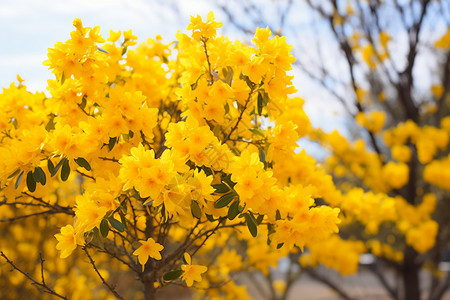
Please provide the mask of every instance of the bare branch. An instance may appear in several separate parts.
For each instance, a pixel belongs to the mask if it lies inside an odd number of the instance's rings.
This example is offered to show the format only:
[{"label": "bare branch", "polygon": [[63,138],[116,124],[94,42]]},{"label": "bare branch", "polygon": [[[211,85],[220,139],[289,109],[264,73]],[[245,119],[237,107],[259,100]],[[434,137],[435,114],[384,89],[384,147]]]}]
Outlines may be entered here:
[{"label": "bare branch", "polygon": [[354,299],[350,297],[339,285],[335,283],[325,276],[321,275],[310,267],[304,268],[304,270],[311,276],[321,282],[325,284],[333,290],[338,294],[339,294],[343,299],[350,300]]},{"label": "bare branch", "polygon": [[12,222],[17,220],[35,216],[43,215],[48,214],[55,214],[64,213],[68,214],[66,212],[62,211],[47,210],[47,211],[38,212],[25,215],[17,216],[9,218],[6,218],[0,219],[0,222]]},{"label": "bare branch", "polygon": [[88,252],[88,251],[86,247],[82,247],[88,257],[90,262],[94,269],[97,274],[102,281],[103,283],[111,292],[117,299],[119,299],[123,300],[124,298],[116,292],[113,286],[109,285],[100,273],[97,268],[94,261]]},{"label": "bare branch", "polygon": [[43,260],[41,255],[40,254],[41,264],[41,270],[42,282],[40,282],[35,279],[29,274],[18,267],[1,251],[0,250],[0,255],[5,258],[5,259],[10,266],[14,267],[12,268],[18,271],[31,281],[32,281],[32,284],[38,287],[44,292],[62,299],[67,299],[66,297],[61,295],[47,285],[44,280],[43,269],[43,264],[44,260]]}]

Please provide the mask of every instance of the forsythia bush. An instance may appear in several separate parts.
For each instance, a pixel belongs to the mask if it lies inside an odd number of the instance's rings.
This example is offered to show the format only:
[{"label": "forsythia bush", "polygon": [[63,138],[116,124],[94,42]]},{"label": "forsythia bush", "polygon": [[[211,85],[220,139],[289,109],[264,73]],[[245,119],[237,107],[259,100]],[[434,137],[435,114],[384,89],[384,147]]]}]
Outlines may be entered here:
[{"label": "forsythia bush", "polygon": [[[2,220],[11,219],[9,234],[14,241],[26,240],[31,226],[43,232],[60,227],[60,232],[55,235],[59,257],[73,261],[65,265],[58,260],[51,266],[55,241],[47,237],[41,241],[48,275],[65,274],[54,282],[55,292],[75,298],[99,297],[89,279],[94,273],[71,256],[78,247],[104,267],[98,274],[103,281],[114,268],[132,270],[144,285],[146,297],[177,278],[208,293],[216,293],[203,288],[216,286],[225,291],[231,289],[230,272],[252,267],[265,272],[290,250],[319,242],[338,231],[339,209],[316,204],[314,199],[325,194],[321,182],[330,180],[311,158],[295,151],[297,140],[309,131],[308,119],[302,109],[302,99],[287,97],[296,91],[287,72],[294,60],[284,38],[272,37],[269,29],[259,29],[254,37],[255,48],[215,35],[219,26],[211,12],[205,22],[199,17],[192,18],[189,28],[193,35],[179,34],[177,44],[164,44],[159,36],[138,45],[132,32],[111,32],[106,42],[99,33],[99,27],[85,28],[77,18],[70,39],[49,50],[47,64],[56,77],[48,82],[49,97],[42,93],[30,94],[21,82],[6,89],[1,96],[2,111],[1,170]],[[18,262],[23,255],[33,255],[40,237],[35,230],[26,247],[2,241],[2,250],[6,257]],[[246,252],[236,252],[233,241],[243,241],[248,244]],[[73,291],[69,281],[84,281]],[[17,284],[22,280],[15,276],[9,284]],[[294,170],[303,170],[302,174],[288,175]],[[262,124],[276,120],[274,127]],[[18,219],[26,219],[26,223],[19,226]],[[213,264],[209,261],[215,254],[218,258]]]},{"label": "forsythia bush", "polygon": [[[1,93],[0,204],[2,262],[0,288],[19,287],[31,279],[43,291],[62,298],[83,299],[146,297],[152,299],[157,291],[172,283],[183,284],[212,299],[249,299],[245,288],[233,281],[235,273],[252,270],[267,274],[284,256],[308,249],[299,261],[304,268],[323,264],[344,274],[356,273],[360,254],[366,251],[401,262],[403,253],[377,241],[361,242],[354,237],[344,240],[337,235],[338,227],[357,221],[365,227],[368,235],[376,235],[382,223],[394,223],[409,245],[422,254],[434,246],[438,225],[431,217],[436,205],[435,194],[424,194],[421,205],[413,206],[399,196],[391,197],[389,191],[403,187],[409,181],[408,158],[411,143],[417,147],[420,161],[424,164],[424,180],[448,190],[449,180],[438,173],[449,160],[433,160],[437,152],[447,147],[450,121],[443,119],[443,129],[406,123],[384,133],[385,140],[397,162],[382,163],[360,140],[352,144],[336,132],[328,134],[312,128],[302,108],[303,99],[288,96],[296,92],[288,73],[295,59],[284,37],[273,36],[269,29],[257,29],[252,47],[215,34],[220,25],[211,12],[205,21],[199,16],[191,18],[190,35],[178,34],[176,43],[164,44],[159,36],[139,44],[132,31],[110,32],[106,41],[99,33],[99,27],[87,28],[76,18],[70,39],[49,50],[46,64],[56,77],[48,81],[48,95],[28,92],[20,77],[18,86],[13,84]],[[326,164],[329,170],[343,176],[349,172],[363,181],[370,191],[354,187],[338,189],[324,168],[304,152],[295,152],[298,140],[307,135],[333,150]],[[374,133],[381,131],[386,118],[381,112],[358,115],[358,122]],[[18,298],[20,290],[9,288],[8,298]],[[30,274],[6,272],[13,266]],[[364,56],[370,56],[374,49],[364,49]]]}]

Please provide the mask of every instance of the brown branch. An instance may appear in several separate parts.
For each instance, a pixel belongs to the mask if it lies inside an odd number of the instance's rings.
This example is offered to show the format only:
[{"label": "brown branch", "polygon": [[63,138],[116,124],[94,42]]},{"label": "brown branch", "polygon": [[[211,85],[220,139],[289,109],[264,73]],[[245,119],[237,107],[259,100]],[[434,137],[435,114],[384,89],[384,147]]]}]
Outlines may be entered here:
[{"label": "brown branch", "polygon": [[18,271],[31,281],[32,281],[32,284],[36,285],[36,286],[41,288],[43,292],[50,294],[62,299],[67,299],[66,297],[61,295],[47,285],[44,280],[43,269],[43,264],[44,260],[43,260],[41,255],[40,254],[41,264],[41,270],[42,282],[39,282],[35,279],[29,274],[27,272],[23,271],[18,267],[1,251],[0,250],[0,255],[5,258],[5,259],[10,266],[14,267],[12,268]]},{"label": "brown branch", "polygon": [[75,171],[82,176],[93,180],[94,181],[96,181],[94,177],[86,174],[78,170]]},{"label": "brown branch", "polygon": [[29,192],[22,192],[22,194],[23,194],[43,204],[42,205],[42,206],[47,207],[49,207],[57,211],[61,211],[68,214],[73,215],[74,215],[74,213],[72,207],[68,206],[61,206],[58,204],[57,203],[53,204],[50,203],[45,201],[41,198],[28,193]]},{"label": "brown branch", "polygon": [[368,269],[373,273],[385,289],[390,295],[393,299],[397,300],[398,298],[398,296],[395,289],[389,285],[389,284],[386,278],[382,272],[380,272],[379,268],[377,263],[373,264],[375,265],[369,267]]},{"label": "brown branch", "polygon": [[21,219],[27,218],[29,217],[42,215],[46,214],[50,214],[67,213],[63,211],[46,210],[48,211],[45,211],[24,215],[18,216],[7,218],[0,219],[0,222],[12,222]]},{"label": "brown branch", "polygon": [[441,299],[444,295],[446,291],[450,289],[450,272],[448,272],[446,277],[441,283],[439,287],[434,291],[430,297],[430,299],[435,300],[437,300]]},{"label": "brown branch", "polygon": [[106,161],[110,161],[118,163],[119,161],[119,160],[113,157],[114,158],[102,157],[97,157],[100,159]]},{"label": "brown branch", "polygon": [[446,58],[444,64],[444,73],[442,83],[443,88],[444,86],[444,91],[439,99],[437,100],[438,104],[438,109],[436,113],[437,114],[436,121],[436,126],[439,126],[440,122],[442,118],[445,113],[444,112],[443,106],[444,106],[447,95],[450,91],[450,49],[448,52],[447,50]]},{"label": "brown branch", "polygon": [[243,117],[243,115],[251,99],[254,89],[250,89],[252,90],[250,91],[246,101],[241,111],[237,121],[236,122],[236,123],[227,136],[222,142],[222,144],[226,143],[229,139],[230,140],[232,134],[237,128],[239,124]]},{"label": "brown branch", "polygon": [[89,259],[91,264],[101,280],[102,280],[103,284],[107,287],[116,298],[119,299],[123,300],[124,298],[115,291],[114,287],[110,286],[103,277],[98,270],[95,264],[95,262],[90,255],[86,247],[82,247]]},{"label": "brown branch", "polygon": [[226,5],[219,5],[220,9],[227,15],[229,23],[233,24],[236,28],[243,32],[247,34],[254,34],[254,31],[244,27],[242,24],[238,23],[234,17],[233,13],[228,9]]},{"label": "brown branch", "polygon": [[208,73],[210,78],[209,79],[209,85],[212,85],[214,82],[214,78],[212,73],[212,69],[210,61],[206,43],[208,39],[203,37],[202,37],[201,41],[203,46],[206,57],[206,59],[208,66]]},{"label": "brown branch", "polygon": [[350,297],[339,285],[335,283],[325,276],[320,275],[320,274],[311,268],[309,267],[303,269],[311,276],[321,282],[325,284],[333,290],[338,294],[344,299],[349,300],[354,299]]}]

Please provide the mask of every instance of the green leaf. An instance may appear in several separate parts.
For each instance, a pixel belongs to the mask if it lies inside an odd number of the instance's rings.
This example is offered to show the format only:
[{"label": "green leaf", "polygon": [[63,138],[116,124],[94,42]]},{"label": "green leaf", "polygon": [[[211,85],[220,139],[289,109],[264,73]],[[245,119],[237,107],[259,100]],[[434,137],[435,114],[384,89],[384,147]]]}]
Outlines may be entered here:
[{"label": "green leaf", "polygon": [[255,237],[257,236],[257,226],[256,221],[252,215],[248,213],[245,213],[244,215],[245,221],[246,219],[247,226],[252,236]]},{"label": "green leaf", "polygon": [[51,131],[49,130],[55,129],[54,117],[56,117],[52,114],[48,122],[45,127],[46,131]]},{"label": "green leaf", "polygon": [[33,176],[33,172],[31,171],[30,170],[27,174],[27,178],[26,180],[28,189],[30,192],[34,192],[36,189],[36,182]]},{"label": "green leaf", "polygon": [[268,230],[268,235],[270,235],[276,232],[274,228],[274,225],[269,223],[267,224]]},{"label": "green leaf", "polygon": [[231,86],[234,73],[233,69],[231,68],[233,67],[227,66],[227,68],[228,72],[226,77],[225,80],[226,83]]},{"label": "green leaf", "polygon": [[277,244],[277,249],[280,249],[284,244],[285,243],[281,243]]},{"label": "green leaf", "polygon": [[78,104],[80,108],[84,110],[85,106],[86,108],[87,100],[87,95],[83,95],[82,100],[80,104]]},{"label": "green leaf", "polygon": [[265,215],[258,215],[258,218],[257,216],[256,221],[257,225],[260,225],[263,220],[264,216]]},{"label": "green leaf", "polygon": [[93,244],[102,250],[104,250],[104,243],[102,237],[100,235],[99,229],[96,227],[94,227],[93,230],[93,235],[92,244]]},{"label": "green leaf", "polygon": [[53,174],[55,167],[53,163],[49,158],[47,161],[47,167],[51,176],[53,176]]},{"label": "green leaf", "polygon": [[68,158],[62,158],[58,164],[54,167],[52,172],[51,173],[52,178],[54,176],[55,176],[61,167],[67,159]]},{"label": "green leaf", "polygon": [[117,137],[110,137],[109,141],[108,146],[109,151],[111,151],[114,147],[117,141]]},{"label": "green leaf", "polygon": [[109,232],[109,225],[107,220],[105,219],[103,219],[100,224],[100,229],[101,235],[105,238],[106,238]]},{"label": "green leaf", "polygon": [[263,97],[261,93],[258,93],[257,104],[258,115],[261,116],[263,107]]},{"label": "green leaf", "polygon": [[65,81],[65,74],[63,71],[61,78],[61,85],[63,85]]},{"label": "green leaf", "polygon": [[[236,184],[236,182],[233,182],[231,179],[231,174],[229,174],[225,177],[224,182],[226,182],[232,189]],[[237,155],[239,155],[238,153]]]},{"label": "green leaf", "polygon": [[280,220],[281,218],[281,214],[279,210],[277,210],[276,213],[276,220]]},{"label": "green leaf", "polygon": [[232,192],[227,194],[226,194],[222,196],[215,202],[214,207],[217,208],[222,208],[226,206],[234,199],[236,195]]},{"label": "green leaf", "polygon": [[17,170],[10,175],[8,176],[8,180],[9,179],[16,176],[18,173],[19,175],[20,169],[19,167]]},{"label": "green leaf", "polygon": [[87,161],[87,160],[81,157],[79,157],[74,161],[81,167],[82,167],[88,171],[92,170],[90,165]]},{"label": "green leaf", "polygon": [[263,137],[265,137],[265,135],[263,131],[261,129],[257,128],[250,128],[249,130],[254,134],[259,135]]},{"label": "green leaf", "polygon": [[40,166],[36,167],[34,171],[33,176],[36,182],[38,182],[45,186],[46,182],[46,177],[45,173],[42,169],[43,168],[39,167]]},{"label": "green leaf", "polygon": [[[152,206],[154,202],[154,200],[149,200],[151,201],[145,201],[143,205],[146,206]],[[146,199],[148,199],[147,197]]]},{"label": "green leaf", "polygon": [[214,222],[215,220],[213,216],[208,214],[205,214],[207,218],[210,222]]},{"label": "green leaf", "polygon": [[23,176],[24,172],[23,170],[18,177],[15,184],[15,189],[17,189]]},{"label": "green leaf", "polygon": [[119,231],[120,232],[124,232],[125,229],[123,224],[119,221],[112,217],[111,217],[109,218],[108,219],[108,220],[112,227]]},{"label": "green leaf", "polygon": [[96,48],[101,52],[108,54],[109,54],[109,52],[99,47]]},{"label": "green leaf", "polygon": [[186,260],[185,255],[182,255],[181,259],[183,263],[184,264],[188,264]]},{"label": "green leaf", "polygon": [[184,272],[183,270],[179,269],[178,270],[174,270],[167,273],[163,275],[163,279],[166,281],[171,281],[176,279],[180,277]]},{"label": "green leaf", "polygon": [[166,217],[166,213],[165,204],[163,203],[161,209],[161,213],[162,219],[165,223]]},{"label": "green leaf", "polygon": [[[225,114],[229,114],[229,105],[230,104],[226,103],[224,108],[225,110]],[[219,135],[214,132],[217,137]],[[215,126],[220,128],[222,126]]]},{"label": "green leaf", "polygon": [[16,130],[18,127],[18,122],[16,118],[12,118],[11,122],[13,125]]},{"label": "green leaf", "polygon": [[229,209],[228,212],[227,216],[229,220],[231,220],[235,219],[238,214],[240,213],[239,208],[239,201],[236,201],[231,204]]},{"label": "green leaf", "polygon": [[122,201],[120,205],[121,210],[125,215],[127,212],[127,205],[126,201]]},{"label": "green leaf", "polygon": [[[64,158],[64,161],[61,168],[61,179],[62,181],[66,181],[68,178],[70,174],[70,169],[69,162],[67,158]],[[56,168],[55,169],[56,171]]]},{"label": "green leaf", "polygon": [[195,83],[191,84],[191,90],[195,90],[197,87],[198,83],[200,79],[204,74],[203,74],[201,75],[200,75],[197,79]]},{"label": "green leaf", "polygon": [[124,225],[124,229],[126,229],[127,225],[126,219],[124,213],[121,211],[119,211],[119,215],[121,219],[122,224]]},{"label": "green leaf", "polygon": [[228,186],[226,184],[222,183],[223,184],[216,184],[211,186],[215,189],[215,192],[221,194],[226,193],[230,190]]},{"label": "green leaf", "polygon": [[249,212],[248,213],[254,222],[256,225],[257,223],[257,221],[253,214],[254,213]]},{"label": "green leaf", "polygon": [[252,82],[248,76],[243,74],[242,72],[240,75],[240,79],[244,80],[247,84],[250,89],[253,90],[255,86],[255,83]]},{"label": "green leaf", "polygon": [[265,163],[265,154],[263,149],[260,149],[259,152],[260,161],[263,163]]},{"label": "green leaf", "polygon": [[198,219],[200,219],[202,216],[202,211],[197,201],[192,200],[191,203],[191,212],[194,217]]},{"label": "green leaf", "polygon": [[127,51],[127,47],[126,46],[124,47],[123,48],[121,55],[122,57]]}]

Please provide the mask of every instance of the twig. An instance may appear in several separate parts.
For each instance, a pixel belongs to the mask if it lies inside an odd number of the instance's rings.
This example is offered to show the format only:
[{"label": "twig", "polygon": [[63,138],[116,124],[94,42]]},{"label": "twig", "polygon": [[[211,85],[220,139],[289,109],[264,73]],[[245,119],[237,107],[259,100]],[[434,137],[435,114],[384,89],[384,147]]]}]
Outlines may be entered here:
[{"label": "twig", "polygon": [[40,254],[41,264],[41,270],[42,282],[39,282],[32,277],[31,275],[26,272],[23,271],[18,267],[1,251],[0,250],[0,255],[5,258],[8,264],[12,266],[13,268],[21,273],[27,278],[35,285],[43,289],[42,291],[51,295],[53,295],[62,299],[67,299],[66,297],[61,295],[55,291],[46,284],[44,280],[43,269],[43,264],[44,260],[43,260],[41,255]]},{"label": "twig", "polygon": [[102,157],[97,157],[100,159],[106,161],[110,161],[118,163],[119,161],[119,160],[113,157],[114,158]]},{"label": "twig", "polygon": [[236,123],[227,136],[222,143],[223,144],[230,140],[232,134],[237,128],[239,124],[242,119],[244,113],[251,99],[254,89],[251,89],[251,90],[249,93],[248,97],[242,110],[240,114]]},{"label": "twig", "polygon": [[202,38],[202,44],[204,48],[205,56],[206,54],[206,59],[208,66],[208,71],[210,79],[209,84],[210,85],[212,85],[214,82],[214,77],[213,77],[211,65],[208,52],[207,49],[207,44],[206,46],[207,39],[203,37]]},{"label": "twig", "polygon": [[391,296],[394,299],[398,299],[398,296],[396,291],[388,282],[384,274],[381,272],[380,271],[378,266],[376,262],[374,265],[368,268],[377,278],[382,285],[385,289]]},{"label": "twig", "polygon": [[95,181],[96,181],[94,177],[86,174],[78,170],[76,170],[76,172],[84,177],[91,179]]},{"label": "twig", "polygon": [[339,285],[335,283],[325,276],[319,275],[316,271],[309,267],[308,267],[304,269],[306,270],[305,271],[314,278],[330,287],[332,289],[336,292],[343,298],[347,300],[352,300],[352,299]]},{"label": "twig", "polygon": [[[74,215],[73,208],[69,206],[61,206],[57,203],[53,204],[49,204],[51,203],[45,201],[41,198],[40,198],[28,193],[29,192],[23,192],[21,193],[43,204],[43,206],[48,207],[50,207],[57,211],[60,211],[70,215]],[[18,204],[20,203],[18,202],[14,202]]]},{"label": "twig", "polygon": [[26,215],[17,216],[9,218],[0,219],[0,222],[10,222],[15,221],[21,219],[30,217],[35,216],[47,214],[53,214],[64,213],[66,212],[62,211],[46,210],[48,211],[36,212],[38,213],[33,213]]},{"label": "twig", "polygon": [[91,264],[101,280],[102,280],[103,284],[110,290],[117,299],[123,299],[121,300],[125,299],[117,293],[114,288],[115,287],[110,286],[103,277],[98,270],[95,264],[95,262],[90,255],[86,247],[81,248],[84,250],[89,259]]}]

